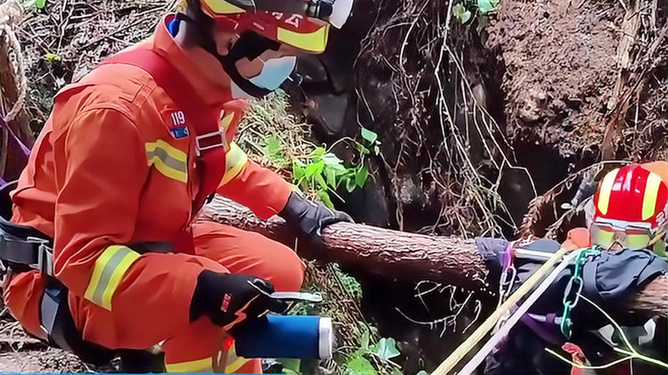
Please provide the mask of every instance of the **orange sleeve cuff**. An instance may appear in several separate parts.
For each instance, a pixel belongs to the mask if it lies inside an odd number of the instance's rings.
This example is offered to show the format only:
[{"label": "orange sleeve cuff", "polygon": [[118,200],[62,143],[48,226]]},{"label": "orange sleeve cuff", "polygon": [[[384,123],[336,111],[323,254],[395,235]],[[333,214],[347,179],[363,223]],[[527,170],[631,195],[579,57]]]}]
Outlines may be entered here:
[{"label": "orange sleeve cuff", "polygon": [[217,193],[231,199],[251,209],[256,215],[262,219],[267,219],[272,216],[279,213],[285,206],[292,191],[292,186],[279,175],[249,160],[246,164],[241,172],[234,178],[225,184],[219,187]]}]

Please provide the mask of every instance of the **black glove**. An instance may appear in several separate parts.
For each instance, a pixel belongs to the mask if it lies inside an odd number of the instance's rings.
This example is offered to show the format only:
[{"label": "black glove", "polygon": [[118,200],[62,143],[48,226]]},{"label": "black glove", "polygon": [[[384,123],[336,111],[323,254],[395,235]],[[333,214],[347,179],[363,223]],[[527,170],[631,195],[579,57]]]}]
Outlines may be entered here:
[{"label": "black glove", "polygon": [[287,225],[301,236],[306,238],[306,240],[312,243],[321,243],[321,230],[330,224],[343,221],[353,222],[352,218],[347,214],[343,212],[329,209],[322,204],[316,204],[305,199],[295,192],[292,192],[286,205],[279,215],[286,220]]},{"label": "black glove", "polygon": [[222,327],[228,331],[246,319],[256,319],[268,311],[281,312],[288,308],[285,302],[271,298],[269,295],[274,292],[274,288],[269,282],[254,276],[243,274],[223,274],[204,269],[198,277],[190,308],[190,320],[194,321],[205,315],[209,317],[213,323]]}]

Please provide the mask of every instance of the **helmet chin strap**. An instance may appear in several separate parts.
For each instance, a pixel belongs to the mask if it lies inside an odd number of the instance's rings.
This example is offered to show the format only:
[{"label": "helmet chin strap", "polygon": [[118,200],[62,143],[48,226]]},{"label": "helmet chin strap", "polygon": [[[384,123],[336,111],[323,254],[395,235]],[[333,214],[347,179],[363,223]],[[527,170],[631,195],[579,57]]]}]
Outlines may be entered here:
[{"label": "helmet chin strap", "polygon": [[196,20],[183,13],[177,14],[177,19],[181,20],[190,24],[193,28],[197,35],[197,44],[206,51],[216,58],[230,78],[241,90],[254,97],[259,98],[265,96],[272,91],[257,86],[240,74],[236,67],[236,63],[245,58],[252,60],[256,58],[268,50],[278,50],[280,43],[264,37],[254,32],[246,32],[241,35],[227,55],[222,55],[218,52],[212,29],[214,26],[213,21],[200,10]]}]

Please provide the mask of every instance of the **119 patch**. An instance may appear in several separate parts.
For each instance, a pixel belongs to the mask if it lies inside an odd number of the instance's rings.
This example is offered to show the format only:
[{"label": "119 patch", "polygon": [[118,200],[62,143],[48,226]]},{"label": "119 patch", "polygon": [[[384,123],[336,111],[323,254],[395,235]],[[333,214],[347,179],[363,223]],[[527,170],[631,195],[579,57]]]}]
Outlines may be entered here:
[{"label": "119 patch", "polygon": [[163,120],[167,127],[170,133],[174,139],[180,139],[185,138],[189,136],[189,130],[187,126],[184,112],[180,110],[171,109],[165,110],[162,113]]}]

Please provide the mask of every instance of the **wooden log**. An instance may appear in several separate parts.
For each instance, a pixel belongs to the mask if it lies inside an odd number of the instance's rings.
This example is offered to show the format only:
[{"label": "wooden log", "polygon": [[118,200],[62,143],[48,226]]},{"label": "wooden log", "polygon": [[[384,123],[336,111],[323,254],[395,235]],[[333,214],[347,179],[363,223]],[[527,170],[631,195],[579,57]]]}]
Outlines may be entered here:
[{"label": "wooden log", "polygon": [[[390,280],[413,282],[427,280],[439,282],[445,285],[453,285],[474,291],[489,294],[493,293],[486,280],[487,270],[479,255],[474,241],[453,237],[442,237],[413,234],[359,224],[345,223],[336,223],[323,230],[323,250],[313,253],[318,260],[333,261],[347,268],[362,270],[367,273],[383,276]],[[294,248],[297,242],[281,218],[273,217],[266,221],[259,219],[247,208],[222,197],[217,197],[204,208],[200,215],[200,220],[210,220],[246,230],[257,232]],[[668,317],[668,277],[661,276],[649,284],[628,303],[629,311],[634,314],[641,314],[648,317],[657,315]]]},{"label": "wooden log", "polygon": [[[323,240],[325,249],[314,254],[319,260],[334,261],[347,268],[362,269],[367,273],[381,275],[390,279],[412,281],[431,280],[476,291],[487,291],[486,279],[487,270],[478,253],[474,241],[453,237],[426,236],[352,223],[336,223],[323,230]],[[282,219],[276,216],[266,221],[260,220],[248,209],[236,203],[218,196],[202,210],[200,217],[250,231],[254,231],[292,247],[295,245],[295,238]]]}]

